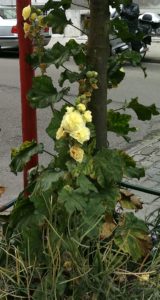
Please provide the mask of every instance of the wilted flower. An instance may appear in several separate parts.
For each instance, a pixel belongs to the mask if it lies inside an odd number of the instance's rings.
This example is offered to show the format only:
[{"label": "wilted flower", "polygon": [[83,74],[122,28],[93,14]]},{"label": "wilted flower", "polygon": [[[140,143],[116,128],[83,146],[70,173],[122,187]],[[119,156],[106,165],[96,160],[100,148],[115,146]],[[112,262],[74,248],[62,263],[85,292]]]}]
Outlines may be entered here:
[{"label": "wilted flower", "polygon": [[29,24],[26,22],[24,22],[23,28],[26,36],[29,34],[30,28],[30,24]]},{"label": "wilted flower", "polygon": [[22,11],[22,15],[24,20],[26,20],[30,17],[31,11],[31,6],[29,5],[25,7],[24,7]]},{"label": "wilted flower", "polygon": [[145,274],[141,274],[139,277],[139,281],[142,282],[148,282],[150,277],[148,273],[143,273]]},{"label": "wilted flower", "polygon": [[40,15],[37,17],[38,23],[38,25],[41,27],[45,26],[44,25],[44,21],[43,23],[44,17],[45,16]]},{"label": "wilted flower", "polygon": [[70,156],[75,160],[80,163],[81,163],[83,159],[84,153],[83,149],[82,149],[77,145],[75,145],[71,147],[70,150]]},{"label": "wilted flower", "polygon": [[34,21],[37,19],[37,14],[36,13],[32,13],[30,17],[31,20]]}]

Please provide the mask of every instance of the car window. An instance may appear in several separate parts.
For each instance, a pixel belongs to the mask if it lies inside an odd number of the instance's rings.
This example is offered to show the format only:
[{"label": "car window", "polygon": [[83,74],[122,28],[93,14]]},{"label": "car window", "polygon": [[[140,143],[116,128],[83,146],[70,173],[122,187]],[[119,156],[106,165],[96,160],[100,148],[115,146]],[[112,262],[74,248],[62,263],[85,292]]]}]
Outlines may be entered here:
[{"label": "car window", "polygon": [[14,8],[0,8],[0,17],[2,17],[4,19],[16,19],[16,9]]}]

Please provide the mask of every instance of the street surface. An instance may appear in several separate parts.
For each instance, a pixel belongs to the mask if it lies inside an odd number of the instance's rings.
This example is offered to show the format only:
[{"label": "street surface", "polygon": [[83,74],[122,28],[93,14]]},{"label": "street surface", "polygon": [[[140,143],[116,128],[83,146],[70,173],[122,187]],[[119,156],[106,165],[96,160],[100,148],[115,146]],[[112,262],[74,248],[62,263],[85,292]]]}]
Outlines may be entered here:
[{"label": "street surface", "polygon": [[[21,111],[20,94],[19,71],[19,64],[18,57],[16,56],[6,54],[0,56],[0,129],[0,185],[7,187],[6,188],[6,192],[0,200],[0,204],[14,199],[23,186],[23,181],[22,174],[16,176],[10,172],[9,166],[10,160],[10,149],[21,144]],[[108,98],[112,98],[113,102],[109,107],[119,108],[124,100],[133,98],[138,96],[141,103],[148,105],[155,103],[160,110],[160,55],[158,58],[160,43],[154,43],[150,52],[145,59],[144,64],[147,68],[147,78],[145,79],[142,71],[136,67],[125,66],[126,75],[125,79],[118,88],[109,91]],[[148,136],[157,132],[160,128],[159,116],[147,122],[138,122],[133,113],[133,124],[139,129],[136,134],[131,134],[132,142],[128,144],[114,135],[109,135],[109,142],[112,147],[131,148]],[[39,142],[44,142],[46,149],[53,152],[53,144],[45,132],[45,128],[48,126],[51,115],[47,108],[42,110],[38,111],[38,130]],[[49,73],[57,82],[59,75],[59,71],[53,67],[49,67]],[[72,102],[77,93],[77,85],[75,84],[71,90],[70,95],[68,99]],[[41,162],[46,163],[47,159],[46,155],[42,155]],[[75,68],[71,62],[66,65],[73,70]],[[156,51],[156,55],[154,57],[154,51]]]}]

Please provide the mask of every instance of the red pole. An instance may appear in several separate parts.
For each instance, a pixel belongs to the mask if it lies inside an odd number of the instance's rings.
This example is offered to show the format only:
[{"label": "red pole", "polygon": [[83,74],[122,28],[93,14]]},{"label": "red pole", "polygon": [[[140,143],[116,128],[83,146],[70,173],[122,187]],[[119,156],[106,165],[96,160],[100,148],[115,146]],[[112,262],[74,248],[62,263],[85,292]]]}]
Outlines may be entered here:
[{"label": "red pole", "polygon": [[[21,96],[22,123],[22,132],[23,142],[27,140],[29,141],[36,140],[37,140],[37,129],[36,110],[33,110],[29,105],[26,96],[32,85],[32,80],[34,73],[31,66],[26,62],[26,58],[27,54],[31,54],[32,52],[32,43],[29,39],[24,37],[23,25],[24,21],[23,22],[22,12],[23,8],[29,5],[31,5],[31,0],[18,0],[16,1],[17,9],[17,21],[19,40],[19,54],[20,74]],[[38,163],[38,155],[35,155],[30,162],[29,162],[24,170],[24,187],[28,186],[27,185],[27,173],[29,169],[37,165]]]}]

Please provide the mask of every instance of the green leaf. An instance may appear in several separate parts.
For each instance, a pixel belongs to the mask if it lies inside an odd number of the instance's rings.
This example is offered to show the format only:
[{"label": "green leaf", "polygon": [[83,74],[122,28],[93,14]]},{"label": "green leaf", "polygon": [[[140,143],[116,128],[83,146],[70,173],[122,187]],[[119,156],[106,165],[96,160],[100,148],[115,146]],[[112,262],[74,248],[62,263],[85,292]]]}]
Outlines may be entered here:
[{"label": "green leaf", "polygon": [[66,90],[66,88],[62,90],[59,92],[57,92],[57,89],[53,86],[51,78],[45,75],[41,75],[43,76],[38,76],[33,78],[33,82],[32,87],[28,94],[28,99],[30,103],[33,108],[45,108],[56,102],[60,101],[67,92],[68,92],[68,87]]},{"label": "green leaf", "polygon": [[122,67],[116,64],[113,69],[112,67],[111,69],[111,65],[108,71],[108,79],[109,87],[113,87],[111,86],[115,87],[124,79],[125,75],[125,73],[123,69],[120,68]]},{"label": "green leaf", "polygon": [[69,80],[70,84],[71,83],[78,81],[79,81],[82,76],[82,74],[75,72],[73,72],[69,70],[66,70],[60,74],[60,76],[59,83],[62,88],[64,82],[67,80]]},{"label": "green leaf", "polygon": [[98,193],[98,191],[96,187],[86,176],[82,174],[83,175],[80,175],[77,179],[77,186],[79,186],[81,190],[81,192],[87,195],[87,193],[88,195],[90,191],[92,191],[96,193]]},{"label": "green leaf", "polygon": [[119,154],[118,151],[114,150],[107,149],[103,149],[97,153],[93,159],[93,163],[95,171],[95,175],[100,186],[105,187],[106,185],[110,185],[111,182],[117,182],[121,181],[123,175],[122,170],[122,162]]},{"label": "green leaf", "polygon": [[89,197],[80,192],[82,191],[80,189],[74,190],[69,186],[65,186],[59,193],[58,199],[58,203],[64,205],[66,209],[66,210],[70,215],[76,211],[84,211],[82,210],[86,207],[86,203]]},{"label": "green leaf", "polygon": [[123,172],[124,176],[126,176],[128,177],[140,179],[140,178],[145,176],[145,173],[144,168],[138,167],[137,168],[136,163],[133,158],[128,155],[125,151],[119,150],[118,150],[122,160],[123,166]]},{"label": "green leaf", "polygon": [[148,234],[148,229],[144,221],[143,221],[139,219],[132,213],[126,213],[121,221],[121,222],[115,231],[114,241],[117,246],[123,251],[128,254],[132,256],[132,258],[136,261],[150,253],[151,245],[151,240]]},{"label": "green leaf", "polygon": [[82,215],[81,220],[82,218],[81,231],[81,235],[84,235],[85,232],[85,238],[86,236],[89,237],[91,239],[95,239],[99,238],[99,233],[101,224],[102,224],[105,213],[105,208],[103,204],[98,197],[96,194],[97,197],[94,197],[95,193],[92,193],[89,200],[88,200],[84,213],[83,211],[81,215]]},{"label": "green leaf", "polygon": [[56,138],[56,133],[58,129],[59,128],[63,117],[65,112],[66,112],[66,106],[62,106],[64,107],[60,110],[62,111],[54,111],[54,113],[49,125],[46,130],[46,131],[49,136],[50,137],[55,140]]},{"label": "green leaf", "polygon": [[18,224],[21,224],[21,220],[23,225],[23,219],[27,219],[28,215],[29,217],[32,211],[33,213],[34,208],[33,204],[28,200],[30,199],[20,196],[19,196],[16,201],[10,216],[10,222],[9,227],[15,229],[16,226],[18,226]]},{"label": "green leaf", "polygon": [[95,194],[91,194],[90,198],[93,199],[93,204],[95,200],[102,204],[105,211],[107,213],[112,215],[115,210],[116,202],[117,204],[117,199],[118,199],[120,195],[119,188],[115,185],[113,184],[104,189],[100,190],[98,194],[94,193]]},{"label": "green leaf", "polygon": [[159,115],[159,113],[155,105],[156,104],[149,105],[151,106],[146,106],[139,103],[138,102],[138,98],[133,98],[135,99],[132,99],[130,103],[127,106],[127,108],[129,108],[133,109],[137,116],[139,120],[145,121],[146,120],[151,120],[153,114],[153,116],[155,115]]},{"label": "green leaf", "polygon": [[45,17],[44,22],[47,23],[47,24],[50,28],[51,26],[54,33],[63,33],[66,26],[68,25],[72,25],[72,24],[71,20],[67,20],[65,12],[62,8],[58,7],[60,8],[56,8],[53,10],[51,10],[49,14]]},{"label": "green leaf", "polygon": [[130,125],[129,123],[131,119],[131,116],[127,114],[122,114],[111,109],[110,109],[107,114],[107,127],[108,131],[110,131],[114,132],[118,135],[119,135],[123,136],[128,135],[129,132],[135,132],[136,130],[136,128],[134,127],[130,127]]},{"label": "green leaf", "polygon": [[42,171],[38,178],[34,189],[31,195],[30,196],[30,201],[33,203],[36,210],[35,213],[37,213],[48,218],[52,210],[52,206],[54,205],[57,198],[56,190],[57,192],[57,190],[62,188],[62,179],[64,175],[65,174],[61,171],[56,171],[52,169],[47,168],[46,170]]},{"label": "green leaf", "polygon": [[58,42],[47,52],[45,53],[47,54],[46,57],[48,62],[53,63],[54,63],[57,68],[61,66],[67,61],[68,61],[70,57],[70,53],[69,53],[67,48],[66,50],[66,47],[62,45]]},{"label": "green leaf", "polygon": [[69,148],[69,144],[67,139],[61,139],[57,141],[56,141],[55,145],[55,149],[57,153],[57,156],[55,158],[55,166],[56,168],[60,168],[61,170],[65,170],[66,168],[66,163],[69,159],[70,161]]},{"label": "green leaf", "polygon": [[49,168],[45,170],[44,170],[37,179],[37,181],[34,189],[34,193],[45,192],[45,191],[52,190],[53,185],[57,184],[56,185],[57,189],[58,187],[58,181],[63,177],[64,173],[63,171],[56,171],[53,169],[49,169]]},{"label": "green leaf", "polygon": [[25,166],[31,159],[33,156],[39,153],[43,153],[44,147],[42,143],[38,144],[34,141],[30,142],[25,142],[18,148],[12,150],[11,158],[12,158],[10,165],[11,171],[17,174],[17,172],[21,172]]},{"label": "green leaf", "polygon": [[66,44],[66,48],[70,54],[70,56],[73,56],[74,60],[75,61],[77,65],[85,65],[86,63],[86,45],[82,43],[82,44],[77,43],[74,39],[70,39]]},{"label": "green leaf", "polygon": [[145,176],[145,172],[144,168],[139,167],[135,167],[127,166],[129,167],[125,168],[124,173],[124,175],[128,176],[127,177],[140,179],[141,178]]},{"label": "green leaf", "polygon": [[[45,49],[44,48],[44,52],[39,59],[39,54],[35,53],[31,55],[27,56],[27,62],[33,66],[35,68],[39,67],[39,60],[40,58],[40,62],[45,64],[48,66],[52,64],[53,64],[58,68],[62,66],[65,62],[69,61],[70,57],[73,57],[76,63],[76,64],[80,65],[81,64],[85,64],[86,60],[86,55],[85,48],[84,44],[80,44],[76,43],[76,41],[71,39],[68,43],[64,46],[58,42],[51,47],[53,48]],[[67,76],[69,76],[69,73],[67,73]],[[70,78],[71,80],[71,75]]]}]

